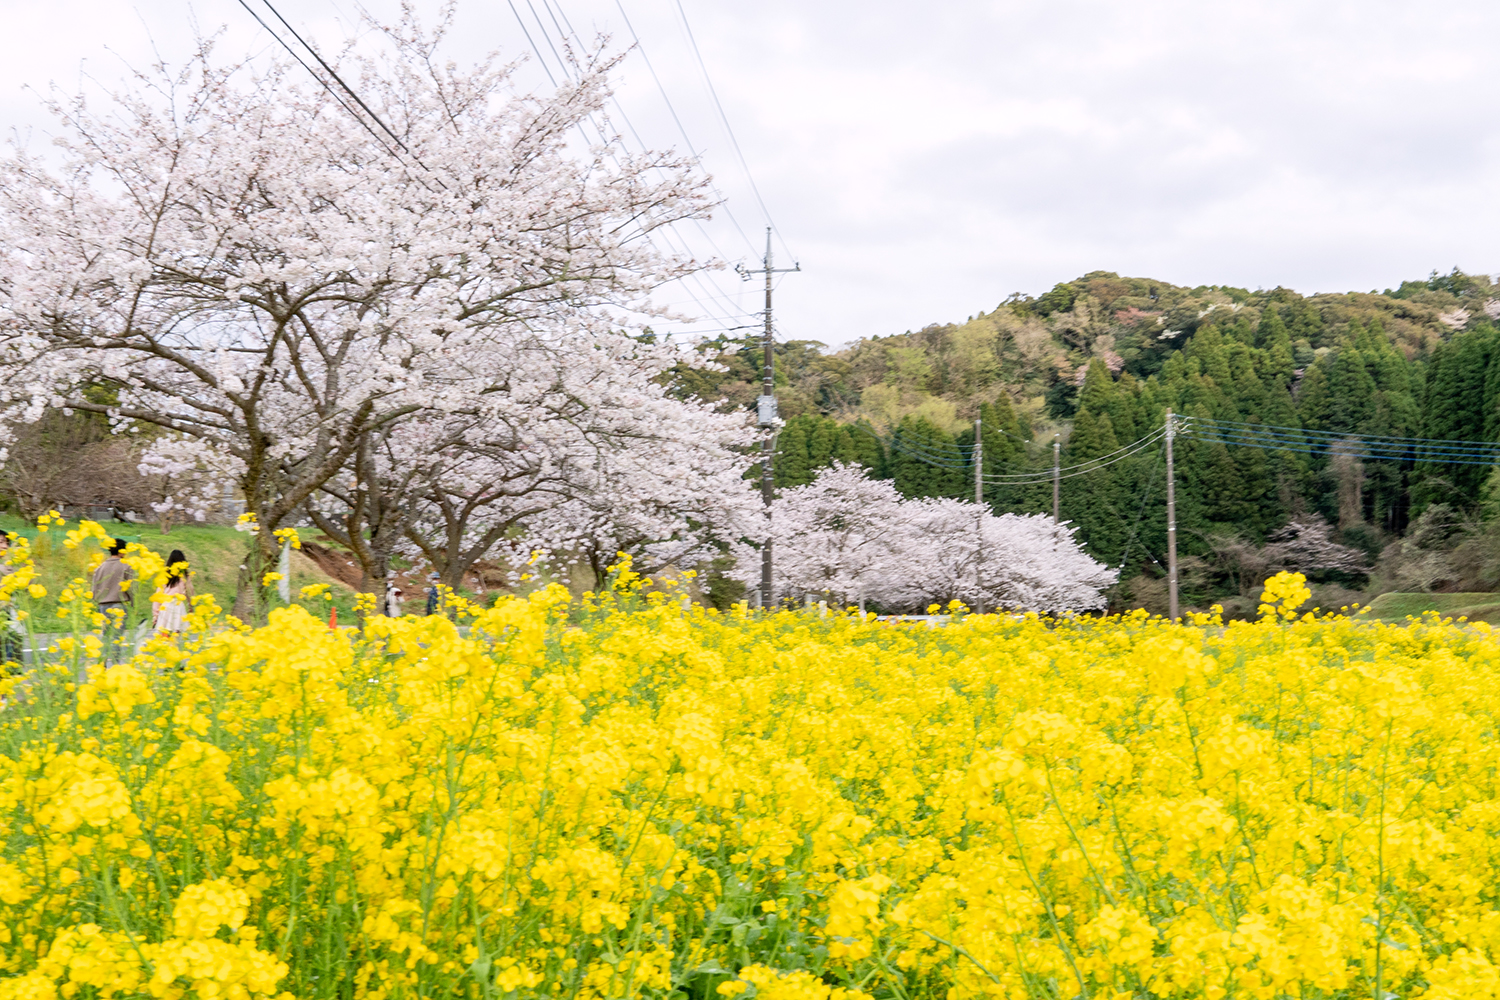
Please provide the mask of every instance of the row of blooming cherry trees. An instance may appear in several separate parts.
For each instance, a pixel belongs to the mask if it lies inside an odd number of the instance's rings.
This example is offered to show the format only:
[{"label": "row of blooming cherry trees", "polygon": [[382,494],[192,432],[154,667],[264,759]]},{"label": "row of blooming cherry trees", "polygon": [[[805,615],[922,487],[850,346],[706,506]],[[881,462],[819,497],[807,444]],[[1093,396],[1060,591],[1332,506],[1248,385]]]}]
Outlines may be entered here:
[{"label": "row of blooming cherry trees", "polygon": [[[1072,528],[1041,515],[995,514],[974,504],[950,499],[904,499],[890,481],[871,479],[861,467],[836,464],[807,485],[783,490],[771,508],[776,532],[776,585],[779,593],[847,604],[872,603],[884,610],[919,611],[933,603],[957,601],[977,610],[1013,609],[1058,612],[1103,608],[1103,590],[1115,582],[1118,574],[1088,556],[1075,541]],[[742,545],[738,562],[747,585],[755,586],[760,565]]]},{"label": "row of blooming cherry trees", "polygon": [[[765,534],[764,520],[743,480],[753,431],[746,416],[668,393],[668,371],[699,356],[639,335],[656,315],[652,291],[705,265],[654,242],[652,232],[710,212],[707,178],[686,158],[581,142],[583,122],[602,120],[614,59],[598,52],[579,55],[573,79],[550,94],[520,94],[497,58],[463,70],[441,55],[447,20],[428,32],[409,18],[381,30],[388,59],[347,55],[344,67],[378,122],[284,64],[263,68],[219,62],[207,41],[184,68],[154,67],[103,102],[55,99],[56,150],[41,156],[22,149],[0,164],[0,428],[36,419],[50,407],[105,413],[119,431],[151,429],[145,467],[183,486],[162,502],[193,513],[229,486],[259,527],[240,579],[237,614],[259,613],[278,528],[308,518],[356,556],[368,591],[378,591],[397,554],[430,562],[452,586],[498,546],[587,554],[597,563],[621,548],[679,564]],[[865,595],[888,604],[961,594],[962,559],[951,565],[891,574],[905,589]],[[838,585],[812,587],[799,526],[781,551],[789,587],[854,595],[864,556],[830,571]],[[986,522],[985,595],[1008,555],[1042,540],[994,518]],[[963,512],[932,505],[903,529],[946,537]],[[794,522],[798,508],[790,496],[776,514]],[[886,531],[883,552],[882,572],[897,551]],[[1041,602],[1088,604],[1047,591]],[[1034,599],[1007,582],[1010,603]]]}]

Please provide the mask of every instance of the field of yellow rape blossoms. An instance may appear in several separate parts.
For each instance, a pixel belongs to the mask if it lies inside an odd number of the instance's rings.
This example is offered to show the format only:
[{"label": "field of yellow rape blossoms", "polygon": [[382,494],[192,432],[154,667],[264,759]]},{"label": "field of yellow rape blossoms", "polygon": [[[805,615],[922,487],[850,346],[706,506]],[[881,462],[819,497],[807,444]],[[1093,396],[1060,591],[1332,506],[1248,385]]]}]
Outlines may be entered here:
[{"label": "field of yellow rape blossoms", "polygon": [[12,679],[1,718],[0,805],[11,818],[0,873],[0,997],[516,997],[813,1000],[1008,998],[1500,997],[1499,644],[1485,628],[1432,621],[1401,627],[1279,613],[1303,598],[1296,579],[1273,580],[1260,624],[1174,624],[1144,617],[1067,621],[960,615],[940,629],[813,613],[717,614],[622,589],[578,603],[556,588],[465,615],[466,633],[444,618],[369,619],[364,632],[336,631],[300,608],[278,609],[260,630],[214,625],[176,645],[152,641],[133,661],[103,668],[82,642],[60,650],[57,667]]}]

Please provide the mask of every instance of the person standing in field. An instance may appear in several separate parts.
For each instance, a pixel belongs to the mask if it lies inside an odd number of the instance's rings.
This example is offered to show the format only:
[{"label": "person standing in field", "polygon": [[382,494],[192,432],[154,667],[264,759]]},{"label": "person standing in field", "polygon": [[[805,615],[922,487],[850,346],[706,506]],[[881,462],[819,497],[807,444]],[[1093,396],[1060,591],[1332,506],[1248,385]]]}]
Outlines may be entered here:
[{"label": "person standing in field", "polygon": [[124,631],[125,623],[133,603],[130,585],[134,578],[134,571],[120,559],[127,545],[122,539],[111,539],[106,558],[94,572],[91,584],[91,591],[99,611],[104,615],[106,620],[102,636],[104,642],[106,662],[114,662],[117,652],[116,648]]},{"label": "person standing in field", "polygon": [[[0,607],[0,662],[17,664],[17,670],[24,655],[23,633],[16,610],[8,599]],[[0,532],[0,560],[4,559],[10,548],[11,533]]]},{"label": "person standing in field", "polygon": [[429,584],[426,593],[426,615],[430,616],[438,614],[440,599],[439,583],[441,578],[437,572],[430,572],[427,578]]},{"label": "person standing in field", "polygon": [[185,621],[193,591],[188,563],[185,554],[180,550],[173,549],[167,560],[168,574],[166,584],[159,589],[153,600],[153,627],[163,637],[177,634],[185,629]]}]

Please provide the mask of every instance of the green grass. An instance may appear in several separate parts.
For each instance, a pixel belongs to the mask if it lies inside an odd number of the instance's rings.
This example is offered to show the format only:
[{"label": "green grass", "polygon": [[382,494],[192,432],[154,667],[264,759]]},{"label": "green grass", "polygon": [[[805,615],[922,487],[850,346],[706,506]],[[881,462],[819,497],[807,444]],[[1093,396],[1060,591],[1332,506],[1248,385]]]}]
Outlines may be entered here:
[{"label": "green grass", "polygon": [[1437,594],[1392,592],[1380,595],[1369,602],[1370,617],[1399,622],[1432,611],[1446,618],[1464,617],[1472,621],[1483,621],[1493,625],[1500,625],[1500,593],[1481,592]]}]

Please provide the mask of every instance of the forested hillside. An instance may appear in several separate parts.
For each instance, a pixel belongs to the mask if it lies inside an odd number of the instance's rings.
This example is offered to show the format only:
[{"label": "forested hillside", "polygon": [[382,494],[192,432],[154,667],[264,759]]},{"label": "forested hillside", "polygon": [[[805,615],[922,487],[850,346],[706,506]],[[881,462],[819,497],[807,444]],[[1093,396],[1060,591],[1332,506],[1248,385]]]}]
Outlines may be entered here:
[{"label": "forested hillside", "polygon": [[[834,461],[858,462],[911,496],[972,496],[973,420],[983,420],[983,471],[993,478],[1051,469],[1055,439],[1065,468],[1105,456],[1162,428],[1167,409],[1196,419],[1177,441],[1178,524],[1186,561],[1185,596],[1200,603],[1250,592],[1267,569],[1290,565],[1352,595],[1390,589],[1491,589],[1500,578],[1500,541],[1487,528],[1491,467],[1438,460],[1418,449],[1395,459],[1365,460],[1332,447],[1298,447],[1296,442],[1272,448],[1215,440],[1193,428],[1265,426],[1305,432],[1314,443],[1338,435],[1494,441],[1500,436],[1500,293],[1487,278],[1455,271],[1380,292],[1314,295],[1213,286],[1190,288],[1098,271],[1060,285],[1038,298],[1018,295],[969,320],[891,336],[871,336],[834,353],[806,340],[778,345],[777,392],[786,425],[778,438],[776,477],[779,486],[800,485]],[[1096,471],[1063,479],[1060,508],[1094,556],[1124,569],[1117,604],[1153,603],[1165,546],[1162,447],[1156,443]],[[718,341],[722,373],[689,373],[682,390],[747,406],[758,392],[758,356]],[[998,511],[1051,512],[1051,482],[1014,486],[990,482],[984,500]]]}]

